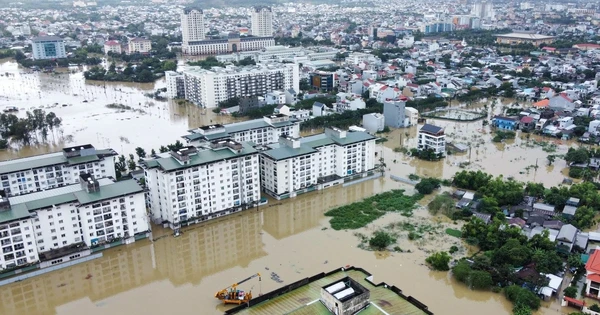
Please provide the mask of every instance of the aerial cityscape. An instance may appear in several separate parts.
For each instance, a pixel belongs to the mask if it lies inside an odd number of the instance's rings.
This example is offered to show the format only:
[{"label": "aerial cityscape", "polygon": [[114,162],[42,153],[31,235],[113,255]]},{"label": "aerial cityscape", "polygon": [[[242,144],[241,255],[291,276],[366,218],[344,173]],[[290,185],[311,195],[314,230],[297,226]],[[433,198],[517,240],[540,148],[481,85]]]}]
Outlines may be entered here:
[{"label": "aerial cityscape", "polygon": [[107,314],[469,314],[600,315],[600,2],[584,0],[573,2],[481,0],[441,1],[236,1],[18,1],[0,0],[0,314]]}]

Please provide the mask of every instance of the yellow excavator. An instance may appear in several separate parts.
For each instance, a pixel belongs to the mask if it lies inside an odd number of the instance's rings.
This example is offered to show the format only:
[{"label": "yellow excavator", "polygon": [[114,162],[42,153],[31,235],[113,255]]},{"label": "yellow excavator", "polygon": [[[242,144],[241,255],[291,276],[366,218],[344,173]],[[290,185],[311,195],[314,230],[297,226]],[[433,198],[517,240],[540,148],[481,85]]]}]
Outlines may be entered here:
[{"label": "yellow excavator", "polygon": [[237,286],[256,277],[259,277],[259,283],[261,280],[261,276],[259,272],[253,275],[236,283],[235,283],[228,287],[219,291],[215,294],[215,298],[219,299],[225,304],[235,304],[239,305],[243,303],[246,303],[252,299],[252,295],[251,290],[247,292],[241,290],[237,290]]}]

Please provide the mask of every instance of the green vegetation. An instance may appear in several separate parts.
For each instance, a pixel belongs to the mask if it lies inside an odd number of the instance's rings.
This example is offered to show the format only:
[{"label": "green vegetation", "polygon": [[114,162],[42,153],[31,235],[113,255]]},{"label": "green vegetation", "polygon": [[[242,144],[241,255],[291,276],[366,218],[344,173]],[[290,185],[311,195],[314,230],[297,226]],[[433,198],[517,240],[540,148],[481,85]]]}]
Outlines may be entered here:
[{"label": "green vegetation", "polygon": [[415,188],[419,193],[420,194],[424,195],[432,193],[434,190],[440,187],[440,180],[436,178],[422,178],[420,182],[415,185]]},{"label": "green vegetation", "polygon": [[129,82],[152,82],[163,75],[165,71],[176,69],[176,65],[171,61],[161,61],[156,58],[143,59],[142,63],[135,66],[129,62],[122,71],[117,71],[115,64],[113,62],[107,70],[101,67],[93,67],[89,70],[84,72],[84,77],[88,80],[118,81]]},{"label": "green vegetation", "polygon": [[213,56],[207,56],[206,59],[193,62],[188,62],[188,65],[193,66],[199,66],[203,68],[204,69],[209,70],[213,67],[224,67],[225,65],[226,64],[220,62]]},{"label": "green vegetation", "polygon": [[408,107],[412,107],[416,109],[420,112],[424,112],[433,110],[437,108],[443,107],[447,107],[448,103],[444,99],[433,96],[429,96],[424,99],[416,99],[407,101],[406,106]]},{"label": "green vegetation", "polygon": [[443,153],[437,153],[432,149],[418,150],[417,148],[413,148],[409,151],[411,152],[411,156],[424,160],[431,161],[437,161],[443,158],[444,157]]},{"label": "green vegetation", "polygon": [[[361,124],[363,115],[371,113],[379,113],[383,112],[383,104],[375,102],[367,102],[367,107],[363,109],[359,109],[354,111],[343,111],[345,112],[324,116],[319,116],[302,123],[301,129],[306,130],[333,126],[344,129],[350,126]],[[303,107],[307,105],[298,104],[295,108]],[[334,100],[327,99],[328,101],[333,102]],[[312,110],[313,101],[310,106]]]},{"label": "green vegetation", "polygon": [[496,132],[496,136],[491,140],[494,142],[501,142],[504,140],[510,139],[514,139],[516,135],[515,132],[511,131],[507,131],[497,130]]},{"label": "green vegetation", "polygon": [[369,246],[374,249],[379,250],[383,250],[385,249],[392,244],[396,242],[396,239],[390,234],[386,232],[379,230],[381,231],[376,231],[373,235],[369,240]]},{"label": "green vegetation", "polygon": [[96,57],[88,57],[88,52],[83,48],[76,49],[73,56],[68,58],[64,58],[53,60],[37,60],[27,59],[23,52],[17,50],[14,55],[15,59],[21,66],[29,68],[34,67],[44,68],[49,67],[67,67],[71,64],[86,65],[97,65],[101,63],[101,59]]},{"label": "green vegetation", "polygon": [[445,232],[449,235],[459,238],[463,237],[462,236],[462,232],[459,230],[448,228],[447,228]]},{"label": "green vegetation", "polygon": [[426,262],[435,270],[442,271],[447,271],[450,269],[448,265],[451,259],[451,256],[446,252],[437,252],[426,258]]},{"label": "green vegetation", "polygon": [[533,310],[537,310],[540,306],[541,303],[539,298],[531,291],[516,285],[512,285],[505,288],[504,291],[506,298],[512,302],[516,306],[525,306]]},{"label": "green vegetation", "polygon": [[572,298],[577,298],[577,287],[573,286],[568,286],[570,287],[565,288],[563,292],[565,296]]},{"label": "green vegetation", "polygon": [[395,212],[399,211],[402,215],[411,216],[416,202],[422,198],[422,195],[417,194],[412,196],[405,196],[403,190],[392,190],[392,191],[381,193],[357,202],[327,211],[324,215],[332,217],[330,221],[331,227],[336,230],[349,229],[357,229],[365,226],[388,212]]},{"label": "green vegetation", "polygon": [[21,144],[28,145],[32,143],[42,143],[47,141],[51,132],[53,138],[55,137],[54,130],[59,131],[63,121],[52,112],[47,113],[41,109],[35,109],[31,112],[27,111],[25,118],[19,118],[12,114],[0,114],[0,127],[2,138],[7,139],[1,143],[0,149],[8,148],[8,140],[17,142]]}]

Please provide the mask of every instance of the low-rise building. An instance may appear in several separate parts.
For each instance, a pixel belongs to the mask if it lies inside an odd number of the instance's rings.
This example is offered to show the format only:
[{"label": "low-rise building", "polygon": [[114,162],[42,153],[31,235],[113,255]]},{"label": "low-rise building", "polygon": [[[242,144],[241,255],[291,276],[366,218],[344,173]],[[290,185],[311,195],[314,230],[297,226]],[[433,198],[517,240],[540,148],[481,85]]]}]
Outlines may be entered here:
[{"label": "low-rise building", "polygon": [[496,42],[499,44],[504,44],[513,45],[524,44],[528,43],[538,47],[541,44],[548,44],[553,42],[556,37],[552,36],[543,35],[530,33],[509,33],[507,34],[502,34],[496,35]]},{"label": "low-rise building", "polygon": [[238,142],[253,142],[254,144],[261,145],[278,142],[279,137],[283,135],[294,137],[299,137],[300,131],[300,121],[284,114],[276,114],[263,117],[264,118],[223,125],[219,124],[204,126],[188,131],[191,133],[182,137],[189,143],[195,145],[216,140],[232,139]]},{"label": "low-rise building", "polygon": [[122,53],[122,49],[121,44],[117,41],[113,40],[109,40],[104,43],[104,52],[107,56],[108,53],[120,54]]},{"label": "low-rise building", "polygon": [[446,140],[445,136],[444,129],[438,126],[433,125],[429,124],[424,124],[421,128],[418,133],[418,150],[431,150],[437,154],[445,154]]},{"label": "low-rise building", "polygon": [[151,40],[143,38],[131,38],[133,39],[129,39],[128,46],[128,53],[131,54],[135,53],[146,54],[150,53],[152,49]]},{"label": "low-rise building", "polygon": [[201,147],[188,146],[176,151],[164,153],[155,158],[143,160],[141,164],[145,171],[145,181],[148,188],[147,202],[152,220],[158,224],[163,224],[175,230],[183,226],[214,218],[246,209],[257,204],[260,200],[259,158],[257,150],[248,144],[227,139],[213,141]]},{"label": "low-rise building", "polygon": [[147,233],[150,229],[146,214],[144,191],[135,180],[127,180],[116,182],[107,178],[96,180],[89,174],[78,175],[79,183],[39,192],[1,199],[0,204],[0,242],[3,252],[0,256],[0,270],[29,264],[40,261],[50,265],[64,262],[90,254],[90,248],[123,239],[127,242],[134,242],[136,236]]},{"label": "low-rise building", "polygon": [[412,107],[405,107],[405,115],[407,123],[406,122],[406,127],[415,126],[418,124],[419,114],[418,110]]},{"label": "low-rise building", "polygon": [[369,133],[374,134],[378,132],[383,131],[385,127],[385,119],[383,115],[378,113],[369,113],[371,114],[367,114],[363,115],[363,119],[362,124],[363,126]]},{"label": "low-rise building", "polygon": [[406,103],[403,101],[385,100],[384,105],[383,115],[385,118],[385,125],[392,128],[399,128],[406,127],[406,112],[405,107]]},{"label": "low-rise building", "polygon": [[585,285],[586,283],[585,291],[585,295],[596,299],[600,299],[600,251],[595,249],[590,256],[585,266],[586,272],[586,278]]},{"label": "low-rise building", "polygon": [[109,177],[116,178],[114,163],[114,157],[118,155],[113,149],[96,149],[90,144],[83,145],[65,148],[60,152],[52,153],[0,162],[0,188],[9,196],[28,193],[50,189],[79,182],[79,173],[91,173],[95,178]]},{"label": "low-rise building", "polygon": [[353,132],[345,131],[335,128],[326,128],[324,133],[303,138],[280,137],[279,143],[268,145],[260,152],[261,183],[263,190],[275,198],[280,199],[290,198],[302,193],[326,188],[343,182],[347,177],[365,176],[375,168],[375,137],[364,132]]},{"label": "low-rise building", "polygon": [[32,39],[32,51],[34,60],[47,59],[58,59],[67,57],[64,40],[62,38],[55,36],[40,36]]}]

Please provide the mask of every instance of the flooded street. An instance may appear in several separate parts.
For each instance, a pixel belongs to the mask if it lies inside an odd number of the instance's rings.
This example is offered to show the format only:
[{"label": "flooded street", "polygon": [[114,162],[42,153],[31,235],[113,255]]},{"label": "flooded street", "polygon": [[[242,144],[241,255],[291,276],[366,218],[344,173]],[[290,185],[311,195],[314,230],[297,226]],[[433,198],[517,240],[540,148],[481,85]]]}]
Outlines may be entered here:
[{"label": "flooded street", "polygon": [[[180,105],[175,101],[158,101],[144,95],[166,86],[163,78],[153,83],[105,82],[86,82],[81,71],[72,74],[67,71],[59,74],[49,74],[38,72],[30,72],[19,68],[15,62],[6,61],[0,64],[0,110],[9,106],[15,106],[20,109],[17,116],[24,117],[26,111],[31,111],[35,108],[42,108],[47,112],[53,112],[62,119],[62,139],[54,139],[51,135],[47,143],[0,152],[0,160],[46,153],[60,150],[63,146],[90,143],[100,148],[110,147],[122,154],[134,153],[136,147],[143,147],[148,154],[153,149],[157,150],[162,145],[166,145],[181,139],[187,130],[212,123],[228,123],[233,121],[232,116],[221,116],[189,104]],[[115,103],[132,107],[132,110],[121,110],[106,108],[106,105]]]},{"label": "flooded street", "polygon": [[[214,296],[215,292],[257,272],[263,274],[262,281],[254,280],[244,283],[241,289],[264,293],[306,277],[347,265],[360,266],[373,273],[375,282],[385,281],[397,286],[427,305],[434,314],[473,314],[502,315],[511,313],[512,306],[501,294],[473,291],[458,283],[447,272],[432,272],[423,264],[428,251],[451,246],[450,242],[461,242],[444,236],[426,244],[399,238],[398,245],[412,253],[385,253],[365,251],[357,247],[359,242],[353,231],[333,231],[323,213],[331,208],[363,199],[376,193],[393,189],[404,189],[413,194],[412,187],[390,180],[389,175],[406,177],[410,174],[446,178],[461,170],[483,170],[494,175],[510,176],[523,181],[542,181],[547,187],[561,183],[565,161],[557,158],[553,166],[547,166],[546,155],[563,154],[572,143],[534,136],[514,139],[500,144],[492,143],[489,127],[483,127],[481,122],[459,123],[443,120],[427,120],[447,129],[448,141],[471,145],[471,151],[452,155],[437,163],[417,160],[393,150],[398,147],[415,148],[417,127],[395,130],[387,136],[388,140],[377,147],[378,157],[383,156],[387,166],[385,177],[346,187],[338,187],[306,194],[284,201],[269,200],[269,204],[238,214],[190,227],[178,238],[170,237],[171,231],[153,226],[153,239],[104,251],[104,257],[9,285],[0,288],[0,314],[58,315],[135,314],[222,314],[225,309]],[[91,143],[99,147],[112,147],[120,153],[130,154],[139,146],[148,151],[178,140],[189,129],[207,124],[231,122],[231,117],[201,111],[197,106],[157,101],[143,95],[165,86],[163,79],[151,84],[85,82],[82,73],[68,74],[21,73],[14,62],[0,63],[0,108],[18,106],[20,118],[29,110],[42,106],[63,119],[63,142],[0,152],[0,160],[60,150],[64,144]],[[396,214],[388,214],[360,231],[366,233],[406,219]],[[544,305],[537,315],[567,314],[576,310],[565,308],[562,313],[556,303]],[[119,103],[133,107],[136,111],[117,112],[104,106],[111,103]],[[547,152],[533,141],[549,141],[557,145],[554,153]],[[415,213],[416,219],[431,221],[428,212],[422,208]],[[278,283],[268,277],[271,272],[276,272],[284,283]]]}]

